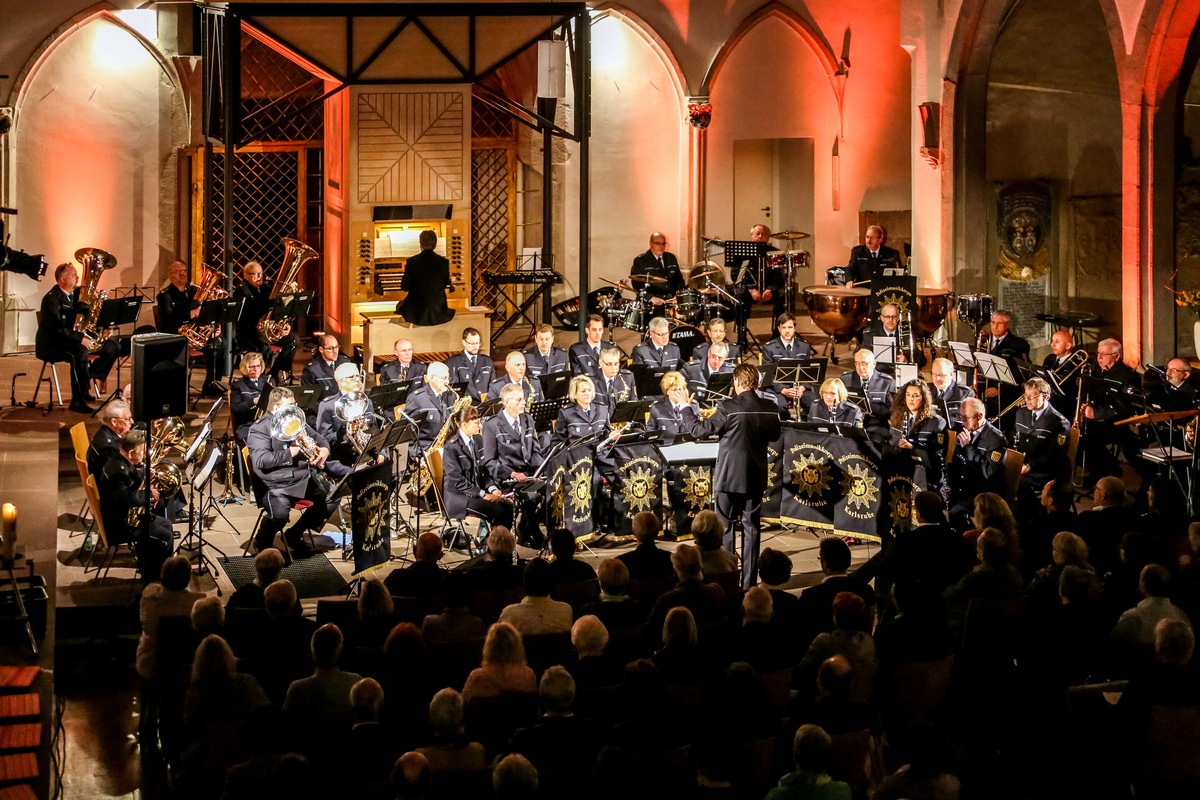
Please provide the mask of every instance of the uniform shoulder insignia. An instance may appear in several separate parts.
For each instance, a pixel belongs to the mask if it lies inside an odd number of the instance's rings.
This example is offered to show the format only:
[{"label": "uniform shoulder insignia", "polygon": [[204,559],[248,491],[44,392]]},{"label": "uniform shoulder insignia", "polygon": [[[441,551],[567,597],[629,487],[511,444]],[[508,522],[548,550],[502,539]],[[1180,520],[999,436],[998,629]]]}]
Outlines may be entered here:
[{"label": "uniform shoulder insignia", "polygon": [[997,450],[990,453],[990,459],[994,462],[998,463],[1001,461],[1002,455],[1001,451]]},{"label": "uniform shoulder insignia", "polygon": [[1067,441],[1067,434],[1059,434],[1057,438],[1059,446],[1065,445]]},{"label": "uniform shoulder insignia", "polygon": [[945,444],[946,440],[946,434],[943,432],[937,434],[936,440],[938,444]]}]

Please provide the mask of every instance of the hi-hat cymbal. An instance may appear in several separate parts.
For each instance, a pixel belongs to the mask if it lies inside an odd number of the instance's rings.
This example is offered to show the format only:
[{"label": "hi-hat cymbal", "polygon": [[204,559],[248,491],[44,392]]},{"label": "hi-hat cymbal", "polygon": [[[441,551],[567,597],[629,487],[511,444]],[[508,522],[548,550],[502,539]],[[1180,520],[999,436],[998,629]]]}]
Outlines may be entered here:
[{"label": "hi-hat cymbal", "polygon": [[714,289],[708,288],[710,283],[717,286],[724,286],[726,282],[726,275],[722,268],[710,262],[703,262],[694,267],[688,278],[688,286],[703,293],[712,293]]},{"label": "hi-hat cymbal", "polygon": [[775,234],[771,234],[768,238],[775,239],[786,239],[790,241],[807,238],[812,235],[806,232],[786,230]]},{"label": "hi-hat cymbal", "polygon": [[668,283],[666,279],[662,277],[648,274],[635,274],[630,275],[630,279],[636,281],[641,281],[647,284],[655,285],[656,284],[663,284]]}]

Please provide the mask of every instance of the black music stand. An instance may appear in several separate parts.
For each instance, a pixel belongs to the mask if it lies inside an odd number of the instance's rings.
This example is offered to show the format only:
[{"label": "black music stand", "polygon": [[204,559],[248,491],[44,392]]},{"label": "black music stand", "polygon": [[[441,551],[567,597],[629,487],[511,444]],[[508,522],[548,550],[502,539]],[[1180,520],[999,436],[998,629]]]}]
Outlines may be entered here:
[{"label": "black music stand", "polygon": [[657,397],[662,396],[661,381],[663,376],[669,372],[674,371],[672,367],[663,367],[644,364],[632,364],[630,369],[634,376],[636,389],[640,397]]},{"label": "black music stand", "polygon": [[502,410],[503,402],[500,398],[492,398],[480,404],[479,408],[480,418],[485,419],[498,413]]},{"label": "black music stand", "polygon": [[[300,385],[289,387],[293,393],[296,406],[305,412],[306,418],[314,422],[322,399],[323,387],[316,385]],[[263,395],[270,394],[264,391]]]},{"label": "black music stand", "polygon": [[315,294],[311,291],[302,291],[281,294],[277,297],[269,313],[269,318],[275,321],[294,320],[307,314]]},{"label": "black music stand", "polygon": [[718,372],[709,376],[706,386],[702,390],[704,394],[704,401],[716,403],[721,400],[732,398],[733,372]]},{"label": "black music stand", "polygon": [[[221,447],[212,447],[207,459],[188,482],[190,517],[187,534],[180,542],[178,549],[182,550],[190,544],[194,545],[196,553],[196,575],[216,574],[216,564],[205,552],[206,540],[204,536],[204,511],[210,507],[215,509],[236,533],[237,529],[228,519],[214,501],[211,483],[216,464],[222,455]],[[206,431],[211,430],[211,426],[207,421],[201,435],[197,437],[188,453],[189,459],[195,455],[196,443],[201,441]],[[208,542],[208,547],[216,551],[223,558],[228,557],[221,549]],[[221,587],[214,577],[218,596],[222,595]],[[209,499],[204,499],[206,487]],[[196,505],[198,491],[200,503]]]},{"label": "black music stand", "polygon": [[[614,425],[623,423],[645,425],[651,407],[654,401],[648,400],[627,400],[616,405],[610,418],[610,424]],[[615,442],[621,442],[619,436]]]},{"label": "black music stand", "polygon": [[800,359],[784,359],[772,363],[775,369],[772,384],[794,387],[802,384],[811,387],[819,387],[824,380],[828,363],[828,359],[821,357]]},{"label": "black music stand", "polygon": [[408,381],[377,385],[368,392],[368,397],[376,409],[382,409],[386,412],[393,412],[396,407],[404,405],[415,384],[418,379],[413,379]]},{"label": "black music stand", "polygon": [[[97,327],[101,330],[106,330],[112,327],[118,328],[123,325],[136,324],[140,314],[140,310],[145,298],[138,293],[127,296],[108,299],[103,301],[98,319]],[[90,416],[95,417],[107,402],[122,396],[124,384],[121,376],[123,364],[131,354],[131,339],[117,335],[118,357],[116,362],[117,376],[115,388]]]},{"label": "black music stand", "polygon": [[527,410],[534,420],[536,433],[542,433],[552,430],[560,410],[570,403],[566,398],[539,400],[528,405]]},{"label": "black music stand", "polygon": [[553,400],[566,398],[568,394],[570,380],[572,379],[572,375],[568,372],[559,372],[538,377],[542,386],[544,399]]},{"label": "black music stand", "polygon": [[[771,243],[742,240],[725,240],[724,245],[724,261],[723,266],[730,269],[730,283],[739,285],[744,282],[747,270],[754,270],[753,274],[754,286],[759,287],[764,282],[765,254],[774,248]],[[739,334],[739,345],[743,351],[748,351],[750,339],[758,348],[758,341],[748,329],[748,321],[746,314],[744,300],[740,297],[735,305],[735,316]]]}]

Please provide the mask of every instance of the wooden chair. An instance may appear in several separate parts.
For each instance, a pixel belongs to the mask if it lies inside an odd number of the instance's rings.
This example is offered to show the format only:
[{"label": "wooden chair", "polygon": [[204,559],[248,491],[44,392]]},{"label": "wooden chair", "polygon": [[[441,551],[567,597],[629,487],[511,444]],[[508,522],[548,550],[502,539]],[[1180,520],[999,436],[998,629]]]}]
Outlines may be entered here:
[{"label": "wooden chair", "polygon": [[[86,523],[82,531],[84,535],[85,548],[95,523],[94,519],[90,512],[88,500],[85,492],[85,497],[76,516],[81,523]],[[80,478],[81,484],[85,484],[90,475],[86,460],[76,456],[75,461]],[[77,533],[71,533],[69,537],[74,537]]]},{"label": "wooden chair", "polygon": [[1020,484],[1022,467],[1024,466],[1024,454],[1011,448],[1007,450],[1004,462],[1005,486],[1005,499],[1011,509],[1016,507],[1018,489]]},{"label": "wooden chair", "polygon": [[[482,548],[477,551],[475,538],[468,533],[465,524],[466,519],[477,520],[481,527],[486,527],[485,520],[469,512],[464,519],[453,519],[448,516],[443,498],[443,480],[444,474],[442,453],[440,449],[430,448],[426,455],[436,503],[443,516],[444,521],[441,533],[447,548],[452,550],[459,541],[463,541],[467,544],[468,555],[473,556],[482,552]],[[448,531],[452,533],[448,541],[445,537]]]},{"label": "wooden chair", "polygon": [[344,635],[348,634],[357,621],[358,617],[356,599],[340,599],[318,599],[316,610],[316,621],[319,626],[329,623],[336,624]]},{"label": "wooden chair", "polygon": [[[109,541],[101,512],[100,496],[95,480],[95,476],[88,475],[84,484],[85,492],[97,530],[100,543],[105,547],[105,553],[101,563],[97,568],[93,583],[106,578],[118,551],[122,547],[126,547],[135,560],[135,578],[141,571],[131,542],[113,544]],[[94,549],[85,566],[85,574],[90,568]]]},{"label": "wooden chair", "polygon": [[882,676],[882,715],[886,724],[905,724],[919,722],[938,722],[942,717],[948,693],[955,658],[952,654],[941,659],[930,661],[897,662],[891,665],[886,674]]}]

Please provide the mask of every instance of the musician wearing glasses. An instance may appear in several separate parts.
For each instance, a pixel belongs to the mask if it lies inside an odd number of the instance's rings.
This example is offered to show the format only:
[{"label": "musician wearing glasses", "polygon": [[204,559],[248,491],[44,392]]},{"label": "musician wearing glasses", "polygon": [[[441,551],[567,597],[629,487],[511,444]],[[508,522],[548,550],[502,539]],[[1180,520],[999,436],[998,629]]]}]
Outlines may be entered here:
[{"label": "musician wearing glasses", "polygon": [[[335,478],[340,478],[349,473],[357,460],[359,451],[352,440],[352,428],[345,416],[348,412],[362,412],[355,418],[362,418],[355,426],[374,433],[378,427],[373,423],[374,405],[363,391],[364,382],[359,368],[354,363],[346,363],[336,368],[335,375],[339,391],[336,395],[323,399],[319,405],[316,418],[316,431],[329,442],[330,454],[325,466],[326,471]],[[350,401],[358,401],[359,407],[355,408]]]},{"label": "musician wearing glasses", "polygon": [[1108,448],[1108,444],[1117,444],[1131,464],[1138,463],[1136,439],[1128,426],[1116,426],[1114,423],[1133,415],[1128,399],[1128,391],[1141,392],[1141,377],[1121,360],[1123,352],[1121,342],[1109,337],[1098,343],[1096,357],[1097,369],[1092,376],[1103,381],[1107,391],[1089,393],[1081,407],[1082,416],[1087,420],[1083,445],[1085,449],[1089,485],[1105,475],[1120,477],[1122,472],[1119,460]]},{"label": "musician wearing glasses", "polygon": [[960,430],[962,426],[960,407],[964,400],[975,397],[975,392],[971,387],[960,385],[956,380],[956,372],[953,362],[944,358],[937,358],[932,362],[931,373],[932,380],[929,387],[937,413],[944,418],[951,429]]},{"label": "musician wearing glasses", "polygon": [[1189,363],[1182,358],[1173,358],[1168,361],[1165,371],[1165,378],[1150,396],[1149,403],[1155,410],[1172,411],[1195,409],[1200,398],[1196,386],[1190,381],[1191,371]]},{"label": "musician wearing glasses", "polygon": [[478,407],[468,406],[461,409],[454,419],[443,452],[443,494],[446,516],[451,519],[464,519],[468,513],[484,518],[491,526],[511,527],[514,516],[513,503],[500,492],[498,484],[485,470],[483,459],[482,419]]},{"label": "musician wearing glasses", "polygon": [[451,382],[456,384],[465,383],[467,393],[476,403],[480,402],[482,395],[488,391],[494,377],[494,365],[490,355],[480,353],[482,341],[480,332],[472,326],[464,329],[462,336],[463,350],[448,358],[445,363],[451,375]]},{"label": "musician wearing glasses", "polygon": [[928,459],[913,460],[918,466],[913,480],[922,488],[936,491],[942,482],[947,426],[946,421],[937,414],[930,391],[924,382],[918,379],[906,383],[894,398],[889,419],[889,444],[903,451],[922,450],[928,454]]},{"label": "musician wearing glasses", "polygon": [[[865,328],[862,339],[864,346],[874,348],[875,340],[879,338],[887,339],[893,350],[893,358],[896,363],[908,363],[908,357],[905,348],[908,343],[902,335],[900,326],[901,312],[898,305],[889,303],[884,305],[880,310],[879,318],[874,320]],[[890,363],[879,365],[880,370],[894,375],[894,366]],[[918,356],[918,364],[921,368],[925,365],[923,355]]]},{"label": "musician wearing glasses", "polygon": [[706,323],[705,328],[709,340],[698,345],[692,351],[692,362],[704,362],[710,347],[719,342],[725,343],[728,348],[726,359],[733,366],[740,362],[741,352],[739,346],[727,338],[727,322],[719,316],[714,316]]},{"label": "musician wearing glasses", "polygon": [[389,361],[381,367],[379,375],[381,384],[400,383],[418,379],[424,376],[427,368],[425,363],[414,359],[414,348],[412,342],[405,338],[398,338],[394,345],[395,361]]},{"label": "musician wearing glasses", "polygon": [[[996,310],[991,313],[989,335],[986,340],[989,354],[1004,357],[1010,361],[1014,359],[1028,360],[1030,356],[1030,345],[1027,340],[1011,332],[1012,315],[1006,310]],[[988,407],[988,412],[991,417],[999,416],[1001,410],[1008,407],[1020,396],[1018,388],[1005,384],[990,383],[983,393],[983,398]],[[1011,430],[1013,416],[1009,413],[999,421],[1002,430]]]},{"label": "musician wearing glasses", "polygon": [[[276,437],[275,420],[296,404],[292,391],[284,386],[271,390],[268,412],[251,426],[247,439],[253,471],[267,487],[266,495],[258,500],[266,512],[254,541],[257,552],[274,546],[275,536],[287,526],[293,505],[299,500],[308,500],[313,504],[304,510],[297,522],[284,532],[284,539],[294,558],[303,559],[315,553],[302,538],[305,530],[321,530],[328,516],[325,485],[316,476],[324,466],[329,456],[328,442],[308,424],[303,425],[301,434],[287,441]],[[307,455],[297,442],[304,434],[311,439],[317,449]]]},{"label": "musician wearing glasses", "polygon": [[900,267],[900,255],[897,250],[885,244],[887,235],[885,229],[878,225],[869,225],[865,232],[863,245],[857,245],[851,250],[847,264],[847,286],[869,286],[877,276],[882,276],[883,269],[896,269]]},{"label": "musician wearing glasses", "polygon": [[710,399],[707,395],[707,389],[710,378],[716,374],[732,374],[735,364],[726,358],[730,347],[726,342],[720,341],[714,343],[706,350],[704,361],[686,364],[682,369],[682,373],[687,382],[688,391],[706,401]]},{"label": "musician wearing glasses", "polygon": [[[676,256],[666,250],[668,244],[666,236],[656,230],[650,236],[648,250],[634,258],[630,271],[633,288],[640,291],[644,285],[651,304],[657,306],[663,305],[685,286]],[[662,282],[649,282],[636,279],[636,276],[649,276],[661,279]]]},{"label": "musician wearing glasses", "polygon": [[972,527],[971,517],[974,511],[975,498],[979,493],[990,492],[1005,496],[1005,476],[1004,461],[1008,444],[1004,435],[987,420],[985,405],[976,397],[967,397],[959,405],[962,428],[957,434],[956,446],[951,460],[947,467],[948,502],[951,525],[957,530],[966,530]]},{"label": "musician wearing glasses", "polygon": [[689,396],[687,382],[682,373],[674,370],[663,375],[659,383],[664,396],[650,407],[649,430],[660,431],[663,435],[663,442],[670,444],[679,433],[688,431],[699,418],[698,411],[693,396]]},{"label": "musician wearing glasses", "polygon": [[588,376],[576,376],[569,382],[568,394],[571,403],[560,409],[554,425],[553,443],[557,444],[594,435],[607,435],[610,427],[610,412],[606,405],[597,401],[594,382]]},{"label": "musician wearing glasses", "polygon": [[1049,404],[1051,389],[1049,383],[1040,378],[1031,378],[1023,384],[1024,398],[1024,407],[1017,409],[1014,425],[1013,448],[1024,454],[1025,460],[1021,470],[1023,486],[1039,492],[1046,482],[1070,477],[1070,466],[1067,460],[1067,439],[1071,426],[1070,421]]},{"label": "musician wearing glasses", "polygon": [[681,351],[677,345],[670,341],[669,321],[664,317],[656,317],[650,320],[648,328],[649,332],[648,341],[644,341],[635,346],[632,353],[633,363],[659,367],[668,367],[676,370],[682,363]]},{"label": "musician wearing glasses", "polygon": [[254,421],[262,393],[274,387],[274,380],[265,373],[265,363],[261,354],[256,351],[250,351],[243,356],[240,363],[241,376],[233,381],[230,388],[230,411],[237,441],[244,442],[250,427]]},{"label": "musician wearing glasses", "polygon": [[120,437],[119,450],[95,477],[101,500],[101,515],[110,544],[133,542],[145,583],[156,580],[163,562],[171,555],[174,532],[171,525],[162,514],[161,500],[158,489],[150,482],[149,487],[152,513],[148,523],[144,521],[135,530],[130,518],[136,516],[136,509],[144,509],[146,501],[145,468],[146,448],[144,430],[128,430]]},{"label": "musician wearing glasses", "polygon": [[524,351],[525,355],[528,373],[535,378],[540,378],[544,375],[563,373],[570,371],[570,361],[567,351],[560,347],[554,345],[554,327],[543,322],[537,326],[534,339],[535,344]]},{"label": "musician wearing glasses", "polygon": [[[418,421],[418,444],[423,451],[429,448],[443,427],[455,404],[457,397],[449,387],[449,371],[446,365],[440,362],[436,362],[429,365],[423,382],[409,393],[405,407],[405,414],[410,418]],[[420,420],[417,415],[423,415]]]},{"label": "musician wearing glasses", "polygon": [[340,352],[340,346],[336,337],[330,334],[325,334],[319,337],[317,354],[302,371],[301,385],[321,386],[323,399],[337,395],[339,391],[335,374],[337,368],[345,364],[352,364],[351,360]]},{"label": "musician wearing glasses", "polygon": [[862,427],[862,410],[854,404],[847,402],[847,391],[844,383],[839,378],[829,378],[824,381],[809,408],[809,422],[825,422],[854,427]]},{"label": "musician wearing glasses", "polygon": [[[525,412],[526,400],[519,386],[509,385],[501,390],[502,411],[489,418],[483,425],[484,465],[492,481],[501,486],[510,481],[523,482],[530,480],[545,458],[548,445],[548,436],[537,432],[533,417]],[[540,503],[539,495],[523,499],[520,529],[523,542],[540,547],[544,539],[539,527],[537,509]]]},{"label": "musician wearing glasses", "polygon": [[505,374],[493,381],[487,391],[487,399],[499,397],[501,390],[508,385],[515,385],[521,388],[527,403],[533,403],[543,399],[542,388],[537,378],[527,376],[527,363],[524,353],[515,350],[509,352],[505,359]]},{"label": "musician wearing glasses", "polygon": [[133,428],[133,418],[129,403],[120,399],[115,399],[103,405],[98,415],[101,425],[91,439],[86,458],[89,474],[99,477],[104,467],[119,454],[121,438]]},{"label": "musician wearing glasses", "polygon": [[896,391],[895,379],[876,369],[874,353],[870,350],[863,347],[854,354],[854,370],[843,375],[842,379],[846,388],[860,393],[868,400],[869,412],[864,419],[864,425],[871,439],[878,444],[886,442],[889,437],[889,420],[891,413],[891,400]]},{"label": "musician wearing glasses", "polygon": [[[243,266],[241,279],[234,288],[233,297],[243,301],[235,328],[237,348],[242,351],[258,351],[268,362],[272,357],[272,345],[259,331],[258,323],[271,309],[270,288],[264,281],[264,269],[258,261],[249,261]],[[282,373],[290,381],[295,351],[298,346],[298,339],[292,332],[291,323],[284,323],[285,336],[275,344],[281,349],[269,366],[271,372],[276,375]]]},{"label": "musician wearing glasses", "polygon": [[596,402],[606,406],[611,414],[618,403],[638,400],[635,379],[631,372],[621,368],[621,353],[615,347],[604,351],[600,358],[600,370],[594,381],[596,393]]}]

